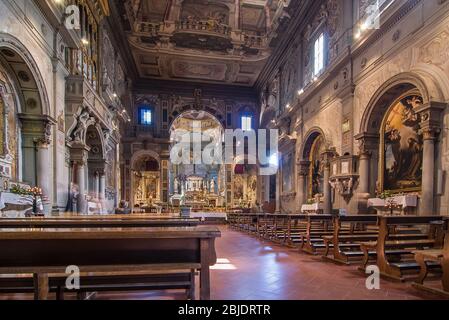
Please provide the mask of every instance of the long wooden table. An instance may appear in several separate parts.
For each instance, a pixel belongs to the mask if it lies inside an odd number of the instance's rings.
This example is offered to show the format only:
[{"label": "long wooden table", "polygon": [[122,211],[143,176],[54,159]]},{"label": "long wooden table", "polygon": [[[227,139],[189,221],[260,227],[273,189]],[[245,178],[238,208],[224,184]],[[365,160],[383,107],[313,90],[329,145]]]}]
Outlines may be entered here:
[{"label": "long wooden table", "polygon": [[200,271],[200,299],[210,299],[210,278],[209,267],[216,264],[215,239],[221,236],[220,232],[216,227],[202,226],[195,227],[168,227],[134,228],[41,228],[37,229],[29,228],[8,228],[0,229],[0,274],[11,274],[30,273],[34,274],[36,293],[36,299],[47,299],[49,290],[49,274],[65,273],[67,267],[73,265],[79,267],[80,272],[122,272],[166,270],[194,269]]}]

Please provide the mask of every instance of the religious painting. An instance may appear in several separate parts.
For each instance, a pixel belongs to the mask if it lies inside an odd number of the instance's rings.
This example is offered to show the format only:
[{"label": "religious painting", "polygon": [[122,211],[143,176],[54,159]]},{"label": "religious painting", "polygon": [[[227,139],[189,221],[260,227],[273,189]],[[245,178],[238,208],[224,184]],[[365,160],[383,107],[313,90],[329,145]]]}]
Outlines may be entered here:
[{"label": "religious painting", "polygon": [[251,203],[255,203],[257,196],[257,176],[253,175],[250,175],[248,178],[248,188],[247,192],[248,196],[248,201]]},{"label": "religious painting", "polygon": [[282,180],[283,184],[282,185],[282,189],[284,193],[291,192],[293,188],[293,156],[290,152],[290,154],[286,154],[282,159]]},{"label": "religious painting", "polygon": [[309,176],[309,197],[314,198],[318,194],[323,194],[323,188],[324,184],[323,181],[324,177],[323,172],[322,158],[322,154],[325,150],[325,143],[323,135],[318,135],[315,139],[311,147],[309,159],[310,163]]},{"label": "religious painting", "polygon": [[243,199],[243,191],[244,193],[243,186],[243,180],[241,175],[236,175],[234,178],[234,199],[239,200],[239,199]]},{"label": "religious painting", "polygon": [[385,116],[381,129],[381,153],[382,159],[381,164],[382,180],[383,190],[395,191],[396,192],[419,191],[421,187],[422,175],[423,151],[423,138],[419,131],[419,117],[415,111],[423,102],[422,98],[418,95],[410,93],[403,96],[393,103]]}]

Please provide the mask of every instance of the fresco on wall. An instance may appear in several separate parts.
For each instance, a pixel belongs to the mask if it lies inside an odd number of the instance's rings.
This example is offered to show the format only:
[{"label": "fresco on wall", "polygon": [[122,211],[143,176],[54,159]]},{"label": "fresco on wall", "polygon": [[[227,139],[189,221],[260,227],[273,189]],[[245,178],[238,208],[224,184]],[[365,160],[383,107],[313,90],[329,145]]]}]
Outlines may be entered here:
[{"label": "fresco on wall", "polygon": [[381,135],[383,138],[382,148],[383,162],[383,189],[394,191],[415,191],[420,189],[421,185],[423,153],[423,142],[422,135],[419,134],[419,118],[414,110],[422,104],[422,98],[416,95],[408,95],[396,102],[391,106],[385,117]]},{"label": "fresco on wall", "polygon": [[282,189],[284,193],[293,191],[293,157],[291,153],[286,155],[282,158],[282,180],[283,182]]}]

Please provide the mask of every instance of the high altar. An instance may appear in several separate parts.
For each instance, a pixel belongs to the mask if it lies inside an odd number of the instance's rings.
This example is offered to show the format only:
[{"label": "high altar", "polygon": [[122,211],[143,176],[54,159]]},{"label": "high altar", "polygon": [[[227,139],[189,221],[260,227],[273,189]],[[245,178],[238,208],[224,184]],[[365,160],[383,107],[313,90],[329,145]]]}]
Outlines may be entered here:
[{"label": "high altar", "polygon": [[215,208],[220,205],[217,184],[215,178],[203,177],[199,175],[190,175],[185,177],[178,177],[174,178],[174,192],[171,198],[172,205],[176,206],[183,205],[192,207],[194,209],[199,209],[203,210],[209,208]]}]

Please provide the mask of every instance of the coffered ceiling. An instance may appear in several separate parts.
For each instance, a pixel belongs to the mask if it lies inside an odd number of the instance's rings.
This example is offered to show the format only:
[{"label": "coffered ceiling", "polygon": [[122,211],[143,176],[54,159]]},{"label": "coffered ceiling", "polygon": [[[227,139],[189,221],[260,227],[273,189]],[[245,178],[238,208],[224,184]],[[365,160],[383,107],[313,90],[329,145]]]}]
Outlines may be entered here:
[{"label": "coffered ceiling", "polygon": [[124,40],[128,46],[139,78],[225,84],[253,87],[272,50],[271,44],[282,13],[287,7],[290,0],[124,0],[113,0],[112,3],[124,29]]}]

